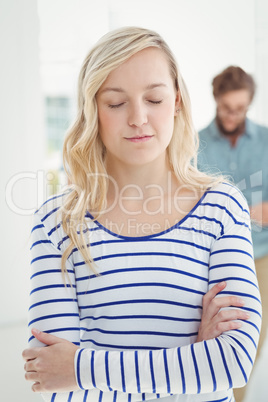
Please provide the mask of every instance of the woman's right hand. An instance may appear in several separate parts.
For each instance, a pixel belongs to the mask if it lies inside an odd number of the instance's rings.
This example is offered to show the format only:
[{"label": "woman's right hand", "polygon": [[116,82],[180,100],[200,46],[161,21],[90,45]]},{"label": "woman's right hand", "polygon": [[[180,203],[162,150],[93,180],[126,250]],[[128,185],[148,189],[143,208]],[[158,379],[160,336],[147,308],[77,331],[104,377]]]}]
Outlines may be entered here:
[{"label": "woman's right hand", "polygon": [[[203,298],[203,309],[201,321],[196,342],[199,342],[217,337],[226,331],[237,329],[241,327],[242,323],[235,320],[247,320],[251,316],[246,312],[238,308],[244,306],[244,302],[240,297],[232,296],[214,297],[226,287],[226,282],[220,282],[212,287],[205,295]],[[237,309],[232,308],[230,309],[221,310],[222,308],[231,307],[238,307]]]}]

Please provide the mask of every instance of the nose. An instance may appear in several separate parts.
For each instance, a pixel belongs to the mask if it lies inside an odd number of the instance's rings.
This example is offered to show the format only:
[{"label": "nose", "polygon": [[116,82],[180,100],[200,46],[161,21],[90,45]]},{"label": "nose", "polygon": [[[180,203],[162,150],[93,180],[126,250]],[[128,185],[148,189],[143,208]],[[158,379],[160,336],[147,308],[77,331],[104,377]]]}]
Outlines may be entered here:
[{"label": "nose", "polygon": [[129,108],[128,124],[131,126],[133,126],[140,127],[148,122],[148,117],[147,113],[146,106],[141,103],[137,103],[130,105]]}]

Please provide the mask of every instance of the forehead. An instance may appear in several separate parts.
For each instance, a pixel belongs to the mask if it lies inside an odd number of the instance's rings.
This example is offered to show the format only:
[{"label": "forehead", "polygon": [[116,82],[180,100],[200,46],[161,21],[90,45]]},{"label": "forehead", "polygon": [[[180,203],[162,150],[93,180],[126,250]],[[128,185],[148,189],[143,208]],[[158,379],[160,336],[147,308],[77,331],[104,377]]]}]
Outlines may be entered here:
[{"label": "forehead", "polygon": [[173,82],[170,71],[170,68],[167,57],[161,49],[151,47],[146,49],[145,49],[138,52],[110,73],[100,89],[101,92],[107,87],[116,86],[126,88],[136,86],[143,86],[145,87],[156,82],[171,86]]},{"label": "forehead", "polygon": [[218,101],[223,104],[233,107],[238,106],[248,106],[251,100],[251,96],[249,91],[246,89],[240,89],[242,90],[238,90],[230,91],[218,97]]}]

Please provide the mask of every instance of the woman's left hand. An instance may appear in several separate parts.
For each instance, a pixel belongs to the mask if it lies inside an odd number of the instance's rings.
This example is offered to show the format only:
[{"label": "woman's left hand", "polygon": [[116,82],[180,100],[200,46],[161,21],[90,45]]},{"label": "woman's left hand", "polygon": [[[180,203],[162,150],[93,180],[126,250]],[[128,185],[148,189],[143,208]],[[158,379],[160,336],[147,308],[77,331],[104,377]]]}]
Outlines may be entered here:
[{"label": "woman's left hand", "polygon": [[47,347],[37,347],[24,350],[22,354],[23,357],[26,362],[24,368],[26,372],[25,376],[26,380],[34,382],[32,389],[35,392],[62,392],[73,391],[79,389],[76,381],[74,365],[74,359],[76,351],[79,347],[64,339],[33,329],[32,332],[36,339],[47,345]]},{"label": "woman's left hand", "polygon": [[251,317],[247,312],[241,309],[245,303],[241,298],[234,296],[215,297],[226,287],[226,282],[220,282],[212,287],[205,295],[203,298],[203,310],[198,335],[196,342],[199,342],[220,336],[223,332],[240,328],[242,324],[241,320],[247,320]]}]

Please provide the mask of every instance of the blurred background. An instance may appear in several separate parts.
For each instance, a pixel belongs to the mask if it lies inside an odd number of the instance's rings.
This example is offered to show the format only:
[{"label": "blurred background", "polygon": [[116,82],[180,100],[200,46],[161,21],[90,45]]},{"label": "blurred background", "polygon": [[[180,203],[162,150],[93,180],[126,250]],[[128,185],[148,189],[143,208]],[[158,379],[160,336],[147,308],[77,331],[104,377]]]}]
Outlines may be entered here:
[{"label": "blurred background", "polygon": [[[77,77],[82,61],[90,47],[107,31],[121,26],[135,25],[153,29],[161,34],[175,53],[182,74],[187,84],[191,96],[194,121],[197,131],[207,125],[214,116],[214,103],[211,87],[211,79],[224,68],[231,64],[240,66],[253,75],[258,85],[257,94],[248,116],[259,122],[268,126],[268,0],[67,0],[0,0],[0,44],[1,52],[0,75],[0,130],[2,141],[0,162],[2,195],[1,199],[2,249],[0,321],[0,372],[1,402],[22,402],[41,401],[40,396],[32,394],[28,383],[24,380],[23,363],[20,352],[27,346],[27,319],[29,279],[29,236],[31,228],[31,215],[49,195],[60,190],[65,183],[61,150],[65,131],[75,115]],[[267,345],[255,373],[252,391],[248,391],[247,402],[267,401],[268,387],[268,375],[265,365],[268,355]]]}]

